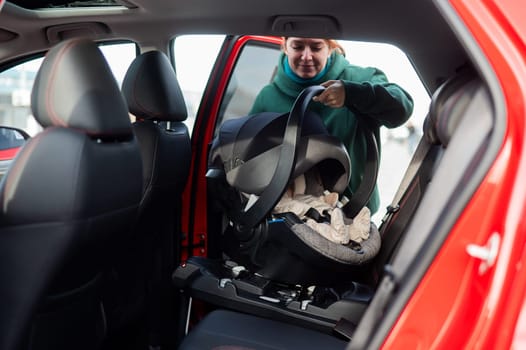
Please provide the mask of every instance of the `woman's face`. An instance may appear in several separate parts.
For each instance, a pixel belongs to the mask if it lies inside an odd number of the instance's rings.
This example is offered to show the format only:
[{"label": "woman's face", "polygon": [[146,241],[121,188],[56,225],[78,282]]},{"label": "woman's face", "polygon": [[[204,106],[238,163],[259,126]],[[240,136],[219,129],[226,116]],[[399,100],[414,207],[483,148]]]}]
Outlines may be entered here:
[{"label": "woman's face", "polygon": [[318,73],[322,71],[326,64],[330,53],[328,43],[324,39],[308,38],[288,37],[285,43],[284,51],[288,58],[288,62],[293,72],[297,74],[299,77],[307,79],[315,77]]}]

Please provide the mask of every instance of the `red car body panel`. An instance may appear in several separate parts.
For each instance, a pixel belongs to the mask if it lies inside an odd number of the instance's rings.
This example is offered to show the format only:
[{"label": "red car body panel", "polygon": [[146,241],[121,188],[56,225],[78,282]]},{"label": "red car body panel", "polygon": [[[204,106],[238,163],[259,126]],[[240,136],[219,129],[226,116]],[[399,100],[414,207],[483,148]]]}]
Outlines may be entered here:
[{"label": "red car body panel", "polygon": [[[504,97],[507,126],[501,149],[490,171],[457,222],[430,268],[414,293],[385,342],[383,348],[390,349],[474,349],[508,349],[512,346],[518,349],[526,349],[526,316],[518,323],[519,314],[524,308],[526,285],[526,250],[526,164],[524,147],[526,104],[526,23],[523,18],[524,4],[514,0],[494,1],[451,0],[452,4],[479,45],[495,73]],[[485,245],[494,232],[502,239],[495,264],[484,273],[478,273],[481,260],[469,256],[466,250],[468,244]]]},{"label": "red car body panel", "polygon": [[12,148],[0,150],[0,161],[6,160],[10,160],[14,158],[19,150],[20,150],[20,147],[16,147]]}]

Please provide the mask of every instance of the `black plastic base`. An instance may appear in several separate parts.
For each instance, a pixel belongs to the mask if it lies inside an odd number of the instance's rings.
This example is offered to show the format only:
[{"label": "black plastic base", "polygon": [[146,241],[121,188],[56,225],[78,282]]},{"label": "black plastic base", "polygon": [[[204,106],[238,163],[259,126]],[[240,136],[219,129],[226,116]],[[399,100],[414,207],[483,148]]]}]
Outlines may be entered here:
[{"label": "black plastic base", "polygon": [[373,294],[373,290],[367,286],[352,282],[337,288],[322,287],[308,288],[297,285],[291,285],[273,282],[259,275],[248,272],[241,266],[229,261],[222,261],[196,257],[192,257],[183,265],[177,268],[173,275],[173,281],[175,286],[192,297],[225,308],[244,312],[269,318],[290,322],[307,327],[330,333],[338,322],[343,319],[352,324],[358,323]]}]

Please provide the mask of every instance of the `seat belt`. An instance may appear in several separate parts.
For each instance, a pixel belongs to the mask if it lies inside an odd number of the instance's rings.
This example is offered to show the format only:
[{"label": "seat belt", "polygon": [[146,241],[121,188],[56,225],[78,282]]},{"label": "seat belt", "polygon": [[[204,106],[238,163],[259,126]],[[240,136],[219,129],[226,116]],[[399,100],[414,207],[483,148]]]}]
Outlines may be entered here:
[{"label": "seat belt", "polygon": [[377,267],[377,271],[381,271],[384,265],[390,258],[401,237],[413,215],[426,187],[430,180],[435,161],[439,153],[439,146],[431,144],[422,137],[413,156],[399,187],[391,203],[387,208],[387,212],[383,218],[379,230],[382,240],[382,247],[374,263]]},{"label": "seat belt", "polygon": [[398,211],[401,200],[403,196],[407,191],[410,184],[416,176],[421,167],[421,165],[426,157],[431,146],[431,144],[426,141],[424,137],[422,137],[416,149],[403,177],[396,193],[390,205],[388,206],[386,215],[382,219],[382,223],[386,222],[389,218],[394,212]]}]

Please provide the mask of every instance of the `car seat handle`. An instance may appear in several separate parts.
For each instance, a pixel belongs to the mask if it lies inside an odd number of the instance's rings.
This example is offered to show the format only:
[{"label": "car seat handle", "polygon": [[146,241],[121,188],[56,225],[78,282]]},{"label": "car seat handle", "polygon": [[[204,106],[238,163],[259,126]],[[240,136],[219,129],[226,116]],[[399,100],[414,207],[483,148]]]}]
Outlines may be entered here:
[{"label": "car seat handle", "polygon": [[353,219],[356,217],[363,207],[367,205],[372,195],[377,182],[380,161],[379,148],[379,141],[373,129],[362,119],[358,118],[358,126],[363,129],[366,145],[366,161],[362,178],[362,180],[356,190],[352,195],[348,203],[342,208],[346,216]]}]

